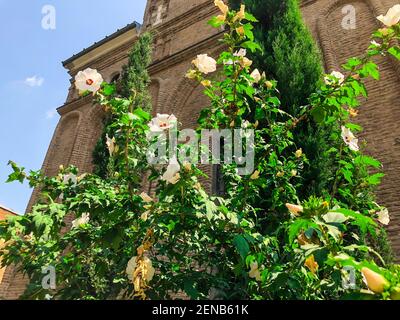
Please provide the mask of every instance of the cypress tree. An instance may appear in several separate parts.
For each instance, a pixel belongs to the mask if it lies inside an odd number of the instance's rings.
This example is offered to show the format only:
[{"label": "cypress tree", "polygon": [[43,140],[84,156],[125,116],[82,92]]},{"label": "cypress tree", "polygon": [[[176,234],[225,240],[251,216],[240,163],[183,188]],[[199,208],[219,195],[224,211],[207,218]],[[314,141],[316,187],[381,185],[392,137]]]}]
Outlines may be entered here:
[{"label": "cypress tree", "polygon": [[[257,41],[263,50],[253,54],[249,53],[256,67],[267,72],[268,77],[274,78],[278,82],[277,87],[280,93],[282,108],[294,116],[298,116],[302,106],[307,105],[309,96],[319,87],[323,72],[321,56],[317,47],[308,29],[304,24],[297,0],[230,0],[232,6],[238,8],[241,4],[245,4],[248,11],[256,17],[259,22],[255,24],[254,33]],[[303,187],[299,192],[299,196],[306,197],[313,195],[324,195],[324,190],[328,189],[329,182],[333,172],[330,157],[325,150],[329,150],[327,143],[334,128],[334,123],[329,127],[323,127],[312,122],[299,125],[294,131],[296,144],[309,156],[309,166],[305,173]]]},{"label": "cypress tree", "polygon": [[[150,94],[148,90],[151,80],[147,70],[152,60],[152,47],[153,37],[149,32],[142,34],[132,48],[129,55],[128,64],[123,67],[121,77],[116,84],[116,94],[124,98],[131,98],[133,105],[140,106],[145,112],[151,112],[152,108],[152,103]],[[114,136],[113,128],[109,127],[113,120],[108,116],[105,120],[103,133],[95,147],[93,154],[93,162],[95,166],[95,173],[104,179],[108,175],[109,155],[106,145],[106,136],[109,135],[110,137]]]},{"label": "cypress tree", "polygon": [[135,105],[140,107],[144,110],[149,112],[152,110],[152,106],[150,94],[148,90],[151,80],[147,70],[152,60],[152,46],[153,38],[150,33],[144,33],[138,40],[133,47],[130,53],[129,58],[128,65],[123,67],[122,77],[119,91],[122,96],[126,98],[133,96]]},{"label": "cypress tree", "polygon": [[309,31],[303,22],[301,14],[297,0],[231,0],[233,5],[237,7],[241,3],[245,4],[247,8],[259,21],[255,27],[255,36],[262,48],[264,52],[253,55],[253,58],[257,67],[265,71],[278,81],[278,89],[281,94],[281,98],[282,106],[293,115],[296,115],[299,110],[299,106],[307,104],[309,95],[313,93],[318,86],[323,69],[320,54]]}]

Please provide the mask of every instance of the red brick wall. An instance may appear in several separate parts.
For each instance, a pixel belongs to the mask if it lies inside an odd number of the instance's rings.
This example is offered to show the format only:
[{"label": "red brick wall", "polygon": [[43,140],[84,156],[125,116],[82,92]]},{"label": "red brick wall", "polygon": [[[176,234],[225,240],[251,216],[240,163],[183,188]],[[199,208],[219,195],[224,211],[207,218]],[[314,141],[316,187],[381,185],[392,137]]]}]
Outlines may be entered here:
[{"label": "red brick wall", "polygon": [[[2,296],[2,284],[8,284],[10,279],[9,273],[4,272],[6,271],[6,269],[5,268],[1,268],[0,271],[0,300]],[[13,215],[15,214],[11,212],[7,209],[0,207],[0,221],[3,220],[5,220],[7,216]],[[4,240],[0,239],[0,247],[4,244]],[[9,271],[9,267],[7,270],[8,271]]]},{"label": "red brick wall", "polygon": [[[375,61],[380,65],[381,81],[367,80],[367,88],[369,92],[369,98],[362,101],[358,120],[365,130],[361,137],[367,144],[366,152],[380,160],[383,165],[383,170],[386,175],[377,193],[380,204],[388,207],[391,215],[391,223],[388,229],[389,234],[395,254],[400,258],[400,186],[397,180],[400,175],[400,144],[396,142],[400,137],[400,64],[396,61],[386,57],[381,57]],[[348,58],[362,54],[369,45],[372,32],[382,26],[376,18],[380,14],[385,14],[390,7],[400,2],[396,0],[360,0],[356,1],[342,0],[305,0],[302,9],[304,18],[318,43],[324,58],[327,72],[338,69]],[[356,15],[356,28],[348,30],[343,29],[341,23],[344,16],[341,9],[348,4],[354,6]]]}]

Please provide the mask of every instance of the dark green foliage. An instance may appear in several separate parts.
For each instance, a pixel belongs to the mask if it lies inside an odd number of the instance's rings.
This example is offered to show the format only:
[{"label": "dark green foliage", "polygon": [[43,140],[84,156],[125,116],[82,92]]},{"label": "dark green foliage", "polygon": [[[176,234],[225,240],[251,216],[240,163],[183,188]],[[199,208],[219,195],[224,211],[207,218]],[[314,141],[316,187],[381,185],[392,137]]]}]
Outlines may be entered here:
[{"label": "dark green foliage", "polygon": [[312,195],[327,196],[327,190],[330,190],[330,184],[332,184],[334,174],[336,167],[330,152],[329,143],[333,146],[333,141],[331,138],[331,133],[332,127],[324,126],[320,125],[319,127],[314,124],[303,123],[303,125],[297,128],[295,139],[309,159],[309,165],[303,173],[302,177],[304,180],[302,188],[299,193],[299,198],[306,198]]},{"label": "dark green foliage", "polygon": [[[307,105],[309,97],[319,87],[323,72],[321,58],[316,45],[302,18],[297,0],[231,0],[231,5],[238,8],[242,2],[247,8],[259,21],[255,26],[254,34],[264,52],[249,53],[256,67],[267,72],[267,77],[273,77],[278,83],[277,87],[280,93],[281,107],[294,116],[298,116],[302,106]],[[302,148],[309,158],[309,166],[304,177],[303,188],[298,195],[305,198],[311,195],[322,196],[327,188],[334,171],[331,160],[326,150],[330,149],[328,142],[333,128],[329,126],[322,127],[312,122],[300,124],[294,131],[295,142],[298,148]]]},{"label": "dark green foliage", "polygon": [[394,255],[389,238],[388,237],[387,231],[383,228],[379,228],[375,237],[371,237],[367,240],[370,242],[370,246],[374,248],[377,252],[379,252],[382,257],[387,264],[393,264],[395,259],[394,260]]},{"label": "dark green foliage", "polygon": [[282,106],[293,114],[296,114],[299,110],[299,106],[307,104],[310,94],[315,91],[321,78],[322,70],[322,65],[320,55],[311,35],[307,28],[303,22],[297,0],[245,0],[241,1],[235,0],[231,0],[233,6],[237,6],[241,3],[245,4],[247,8],[259,21],[255,27],[255,36],[263,50],[261,54],[259,53],[253,54],[252,58],[255,62],[256,67],[267,72],[268,76],[275,78],[278,82],[278,89],[281,93],[281,97]]},{"label": "dark green foliage", "polygon": [[[148,112],[151,112],[152,108],[151,96],[148,90],[147,90],[151,80],[149,75],[147,69],[151,62],[152,46],[153,39],[151,33],[146,33],[140,36],[130,52],[128,64],[123,67],[121,78],[117,84],[117,94],[125,98],[132,98],[132,105],[139,107]],[[109,165],[109,153],[106,146],[106,136],[113,137],[114,135],[113,129],[108,126],[114,121],[109,115],[104,122],[104,130],[102,135],[95,147],[93,154],[93,162],[95,166],[94,173],[103,178],[107,177]]]},{"label": "dark green foliage", "polygon": [[123,97],[127,98],[131,97],[133,92],[134,100],[134,105],[141,108],[146,111],[151,111],[152,108],[150,95],[147,89],[151,81],[150,77],[147,70],[148,66],[151,64],[152,54],[152,43],[153,39],[150,33],[144,33],[135,44],[130,54],[128,65],[123,67],[120,93]]},{"label": "dark green foliage", "polygon": [[[102,178],[106,178],[108,172],[109,154],[109,153],[106,146],[106,137],[107,133],[106,130],[104,130],[94,149],[93,154],[93,164],[95,165],[94,169],[94,173],[100,177]],[[103,125],[105,129],[106,128],[112,123],[112,119],[111,117],[107,117],[104,121]]]}]

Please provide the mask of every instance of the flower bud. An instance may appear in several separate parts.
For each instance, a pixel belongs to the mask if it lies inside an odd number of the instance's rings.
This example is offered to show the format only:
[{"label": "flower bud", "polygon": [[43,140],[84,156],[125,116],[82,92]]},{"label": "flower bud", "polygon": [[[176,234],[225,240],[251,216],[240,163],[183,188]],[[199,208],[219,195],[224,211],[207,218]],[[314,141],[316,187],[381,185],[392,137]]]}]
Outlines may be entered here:
[{"label": "flower bud", "polygon": [[272,89],[273,87],[273,83],[271,81],[267,81],[266,80],[265,85],[268,89]]},{"label": "flower bud", "polygon": [[300,149],[298,150],[297,150],[295,154],[297,158],[298,158],[302,157],[303,153],[303,151],[304,150]]},{"label": "flower bud", "polygon": [[277,173],[277,177],[282,178],[280,177],[284,177],[285,173],[282,171]]},{"label": "flower bud", "polygon": [[250,179],[253,180],[257,180],[259,178],[260,174],[261,173],[257,170],[251,175]]},{"label": "flower bud", "polygon": [[300,214],[301,213],[302,213],[304,209],[303,207],[299,205],[296,205],[288,203],[287,202],[286,206],[291,214],[296,215],[294,216],[299,216]]},{"label": "flower bud", "polygon": [[243,26],[239,26],[241,27],[236,28],[236,33],[237,31],[238,35],[243,36],[245,35],[245,31]]},{"label": "flower bud", "polygon": [[188,71],[185,77],[189,79],[195,79],[197,75],[197,74],[196,70],[195,70],[192,69]]},{"label": "flower bud", "polygon": [[387,280],[381,275],[375,272],[368,268],[365,267],[361,269],[361,270],[364,280],[369,289],[375,293],[382,293],[388,284]]},{"label": "flower bud", "polygon": [[211,86],[211,81],[209,80],[205,80],[201,81],[201,83],[204,87],[208,87]]}]

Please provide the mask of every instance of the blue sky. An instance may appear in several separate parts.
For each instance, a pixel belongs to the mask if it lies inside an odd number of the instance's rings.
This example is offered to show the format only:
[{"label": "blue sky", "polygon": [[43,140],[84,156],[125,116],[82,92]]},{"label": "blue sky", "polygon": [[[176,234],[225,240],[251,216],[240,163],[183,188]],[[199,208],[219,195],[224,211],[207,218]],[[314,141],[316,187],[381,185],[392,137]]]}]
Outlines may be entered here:
[{"label": "blue sky", "polygon": [[[142,23],[146,0],[49,0],[45,1],[33,0],[0,0],[0,38],[2,46],[0,53],[0,134],[1,138],[0,143],[0,204],[23,213],[31,193],[29,187],[17,183],[7,184],[5,182],[10,171],[7,162],[12,160],[28,169],[40,169],[59,116],[55,113],[55,109],[64,104],[69,86],[69,76],[60,62],[64,60],[129,23],[135,21]],[[56,30],[46,30],[42,29],[42,8],[46,5],[53,5],[56,11]]]}]

